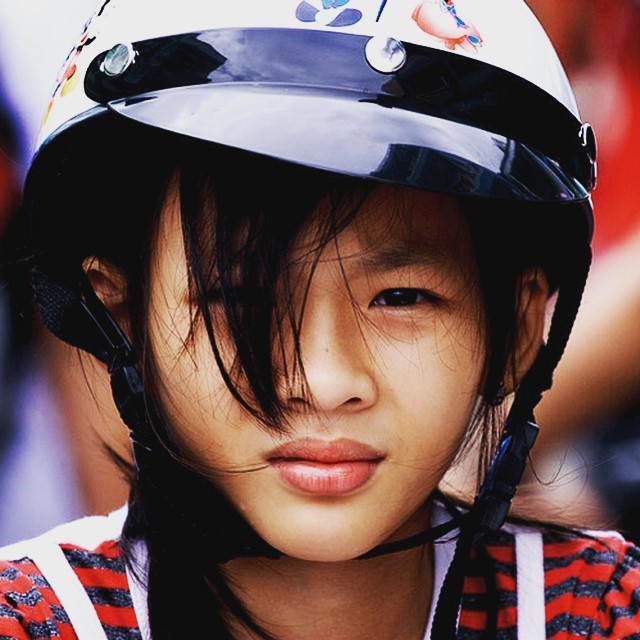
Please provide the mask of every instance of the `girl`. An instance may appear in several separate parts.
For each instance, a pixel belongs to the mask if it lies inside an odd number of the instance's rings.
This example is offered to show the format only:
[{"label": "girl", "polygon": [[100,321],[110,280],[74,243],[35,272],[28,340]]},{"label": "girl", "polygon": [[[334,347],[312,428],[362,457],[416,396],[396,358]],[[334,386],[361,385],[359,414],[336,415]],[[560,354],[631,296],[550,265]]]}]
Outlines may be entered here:
[{"label": "girl", "polygon": [[[580,121],[559,63],[537,22],[519,0],[456,2],[483,38],[478,51],[446,47],[415,24],[410,2],[344,2],[333,7],[335,18],[313,22],[308,3],[215,3],[106,0],[99,8],[61,72],[25,190],[26,265],[43,320],[58,337],[92,354],[107,366],[116,404],[133,440],[129,505],[107,517],[90,517],[2,551],[0,637],[270,639],[636,637],[640,626],[636,603],[640,553],[613,533],[592,535],[504,520],[537,430],[532,413],[567,342],[589,265],[595,154],[592,132]],[[480,491],[472,505],[457,504],[437,490],[446,471],[469,450],[480,439]],[[549,333],[545,333],[547,303],[556,300]]]}]

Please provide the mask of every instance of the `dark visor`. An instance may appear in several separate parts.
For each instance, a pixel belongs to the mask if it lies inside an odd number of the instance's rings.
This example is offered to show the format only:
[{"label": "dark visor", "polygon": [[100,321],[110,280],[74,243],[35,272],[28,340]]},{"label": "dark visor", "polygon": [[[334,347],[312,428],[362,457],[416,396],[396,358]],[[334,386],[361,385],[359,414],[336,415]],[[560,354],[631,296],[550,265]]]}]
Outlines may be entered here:
[{"label": "dark visor", "polygon": [[85,90],[92,99],[129,118],[170,131],[322,169],[448,193],[545,202],[573,202],[586,199],[594,183],[595,144],[574,115],[556,99],[521,77],[470,58],[406,43],[407,61],[396,73],[379,73],[368,64],[364,52],[368,37],[317,31],[270,29],[225,29],[169,37],[134,43],[135,61],[118,77],[109,76],[101,69],[106,52],[94,59],[86,76]]}]

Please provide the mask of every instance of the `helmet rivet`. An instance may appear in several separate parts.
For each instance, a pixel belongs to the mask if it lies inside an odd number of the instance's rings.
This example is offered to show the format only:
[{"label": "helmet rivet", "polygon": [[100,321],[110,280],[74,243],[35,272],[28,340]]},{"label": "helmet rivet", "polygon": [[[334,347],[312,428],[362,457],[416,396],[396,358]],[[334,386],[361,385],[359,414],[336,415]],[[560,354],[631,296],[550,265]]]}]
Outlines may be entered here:
[{"label": "helmet rivet", "polygon": [[384,73],[391,73],[400,69],[406,63],[407,55],[404,45],[398,40],[393,38],[380,36],[373,36],[367,43],[365,47],[365,56],[370,66],[377,71]]},{"label": "helmet rivet", "polygon": [[136,53],[131,44],[119,43],[112,47],[106,54],[100,68],[102,72],[111,77],[116,77],[122,75],[133,63],[135,59]]}]

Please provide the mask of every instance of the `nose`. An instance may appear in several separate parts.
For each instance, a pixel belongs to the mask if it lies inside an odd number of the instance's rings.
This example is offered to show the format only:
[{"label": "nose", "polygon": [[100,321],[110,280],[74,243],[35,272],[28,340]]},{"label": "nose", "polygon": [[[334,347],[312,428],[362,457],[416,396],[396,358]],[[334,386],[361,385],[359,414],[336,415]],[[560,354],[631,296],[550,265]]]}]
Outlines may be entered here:
[{"label": "nose", "polygon": [[350,302],[340,304],[324,301],[319,302],[308,300],[300,332],[300,355],[304,374],[285,383],[285,404],[289,410],[303,412],[314,410],[324,413],[350,413],[364,410],[376,402],[378,395],[374,364],[364,336],[362,323]]}]

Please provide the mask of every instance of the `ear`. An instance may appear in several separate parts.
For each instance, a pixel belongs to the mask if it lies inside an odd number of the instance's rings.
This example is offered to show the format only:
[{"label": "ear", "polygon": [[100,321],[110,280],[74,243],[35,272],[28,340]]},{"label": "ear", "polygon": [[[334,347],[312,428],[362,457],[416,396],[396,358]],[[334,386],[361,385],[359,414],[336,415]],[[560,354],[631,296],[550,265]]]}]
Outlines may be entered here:
[{"label": "ear", "polygon": [[109,261],[104,259],[91,256],[83,261],[83,269],[89,281],[97,296],[120,326],[126,331],[128,318],[127,311],[127,292],[126,279],[122,270]]},{"label": "ear", "polygon": [[544,271],[539,268],[532,268],[525,271],[520,280],[520,291],[518,309],[518,329],[514,348],[515,352],[514,369],[511,375],[507,372],[507,378],[505,384],[508,394],[514,390],[532,365],[544,341],[545,330],[547,317],[547,304],[549,297],[549,285]]}]

